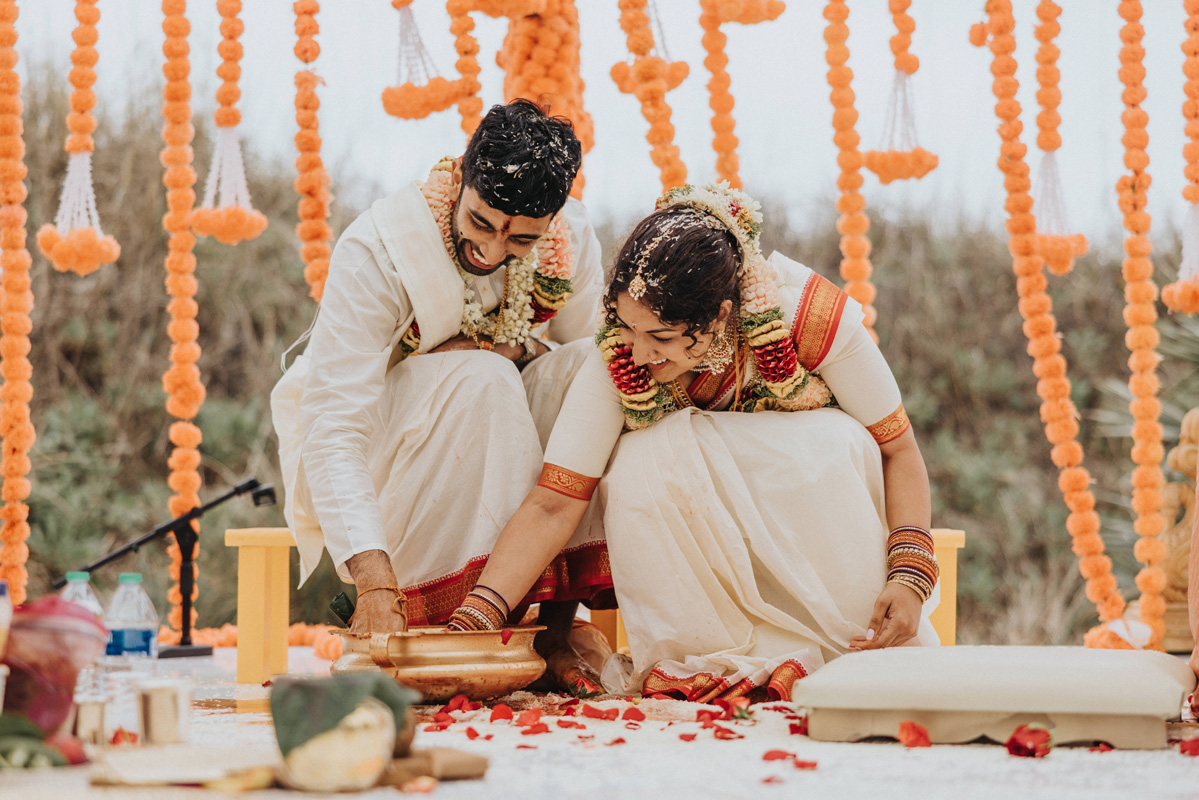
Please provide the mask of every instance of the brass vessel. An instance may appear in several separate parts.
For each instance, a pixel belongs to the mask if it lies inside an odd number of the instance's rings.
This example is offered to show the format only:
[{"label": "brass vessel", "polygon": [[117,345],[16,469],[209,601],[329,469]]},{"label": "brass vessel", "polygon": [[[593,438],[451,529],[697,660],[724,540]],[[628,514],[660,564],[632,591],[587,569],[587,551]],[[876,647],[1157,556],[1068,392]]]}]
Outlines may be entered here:
[{"label": "brass vessel", "polygon": [[333,674],[380,669],[402,683],[421,692],[427,702],[446,701],[461,693],[473,700],[493,699],[521,689],[542,675],[547,664],[533,648],[534,637],[544,626],[515,626],[507,643],[503,643],[501,631],[456,632],[442,627],[414,627],[398,633],[354,634],[346,630],[334,630],[343,640],[343,655],[330,667]]}]

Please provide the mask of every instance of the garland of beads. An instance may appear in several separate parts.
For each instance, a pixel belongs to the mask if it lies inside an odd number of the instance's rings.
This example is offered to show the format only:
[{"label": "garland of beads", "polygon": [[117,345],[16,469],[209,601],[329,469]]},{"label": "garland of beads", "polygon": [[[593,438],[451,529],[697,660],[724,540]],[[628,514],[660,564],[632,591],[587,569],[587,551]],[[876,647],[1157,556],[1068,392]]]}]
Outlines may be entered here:
[{"label": "garland of beads", "polygon": [[1133,527],[1139,536],[1133,554],[1144,566],[1135,579],[1140,592],[1139,617],[1152,631],[1148,647],[1157,649],[1164,634],[1165,599],[1161,596],[1167,581],[1160,565],[1165,561],[1166,547],[1158,538],[1167,526],[1161,512],[1164,478],[1161,466],[1164,457],[1163,430],[1159,420],[1161,404],[1156,395],[1160,387],[1156,369],[1160,359],[1155,350],[1160,338],[1155,326],[1157,288],[1153,279],[1152,246],[1148,237],[1151,219],[1146,209],[1149,159],[1146,152],[1148,115],[1141,105],[1147,95],[1144,85],[1142,8],[1139,0],[1121,0],[1118,10],[1125,23],[1121,31],[1120,77],[1124,85],[1124,162],[1132,174],[1121,176],[1117,184],[1126,232],[1123,272],[1126,302],[1124,317],[1128,330],[1125,342],[1131,353],[1129,360],[1133,444],[1131,456],[1136,466],[1132,479],[1132,508],[1138,514]]},{"label": "garland of beads", "polygon": [[[656,209],[689,208],[712,217],[738,240],[744,266],[740,278],[740,329],[752,355],[755,374],[748,384],[748,393],[735,410],[750,412],[768,410],[804,410],[824,407],[832,403],[832,396],[823,380],[800,365],[780,305],[777,281],[773,269],[760,253],[758,241],[761,230],[760,204],[723,182],[699,187],[687,185],[667,191],[656,203]],[[657,383],[646,366],[634,364],[631,348],[622,342],[616,321],[609,313],[595,339],[620,396],[628,430],[644,429],[678,407],[670,387]]]},{"label": "garland of beads", "polygon": [[1187,17],[1185,25],[1187,37],[1182,47],[1185,57],[1183,69],[1185,77],[1184,89],[1186,96],[1183,106],[1183,114],[1186,121],[1185,130],[1188,140],[1183,149],[1186,166],[1184,172],[1187,182],[1182,195],[1189,205],[1182,235],[1182,259],[1177,280],[1162,289],[1162,299],[1170,310],[1180,313],[1192,314],[1199,313],[1199,0],[1183,0]]},{"label": "garland of beads", "polygon": [[939,164],[938,156],[917,145],[908,83],[919,67],[919,59],[910,52],[911,35],[915,30],[915,21],[907,12],[912,0],[890,0],[889,7],[897,32],[890,38],[890,48],[894,56],[895,75],[889,106],[886,131],[883,138],[886,149],[867,151],[864,155],[864,166],[876,174],[883,185],[899,180],[922,178]]},{"label": "garland of beads", "polygon": [[32,366],[28,360],[33,302],[30,275],[31,257],[26,247],[26,198],[22,108],[17,48],[17,0],[0,0],[0,267],[2,271],[0,299],[0,374],[3,378],[3,388],[0,392],[0,433],[3,437],[3,450],[0,461],[2,507],[0,511],[0,578],[8,582],[15,606],[26,600],[29,525],[27,521],[31,463],[28,454],[36,439],[30,416]]},{"label": "garland of beads", "polygon": [[[332,230],[327,222],[332,195],[329,190],[330,179],[320,154],[321,144],[318,113],[320,101],[315,88],[323,82],[310,67],[298,71],[295,76],[296,95],[295,99],[296,119],[299,130],[295,138],[298,154],[295,164],[298,174],[293,186],[299,195],[297,235],[301,242],[301,256],[305,266],[304,277],[310,288],[310,296],[318,302],[322,299],[331,253]],[[296,16],[295,31],[298,38],[293,52],[303,64],[309,65],[319,56],[320,48],[314,37],[320,32],[316,18],[319,8],[319,0],[297,0],[292,7]]]},{"label": "garland of beads", "polygon": [[[170,352],[171,365],[162,376],[167,412],[177,419],[168,430],[173,449],[167,461],[170,468],[168,484],[174,493],[169,500],[169,513],[176,517],[199,505],[201,430],[192,422],[204,401],[205,391],[197,364],[201,353],[198,338],[194,244],[196,239],[190,230],[195,197],[191,142],[193,138],[188,36],[191,28],[186,16],[186,0],[162,0],[165,63],[162,71],[167,81],[163,93],[163,162],[168,212],[163,216],[163,227],[168,236],[168,252],[165,261],[167,291],[171,298],[167,307],[171,317],[167,332],[173,342]],[[177,631],[182,625],[181,594],[178,584],[182,556],[173,538],[167,550],[171,558],[169,573],[176,583],[167,593],[171,607],[167,622]],[[198,568],[192,596],[193,607],[198,594]]]},{"label": "garland of beads", "polygon": [[219,131],[201,208],[194,210],[192,228],[200,236],[212,236],[223,244],[230,245],[256,238],[267,226],[267,217],[252,207],[246,180],[240,141],[236,131],[242,114],[235,106],[241,94],[238,85],[241,69],[238,65],[244,50],[238,40],[245,27],[238,17],[242,8],[241,0],[217,0],[217,10],[222,18],[220,29],[223,38],[217,49],[224,62],[216,70],[223,82],[215,94],[219,107],[214,113],[214,121]]},{"label": "garland of beads", "polygon": [[1045,260],[1047,270],[1054,275],[1065,275],[1072,269],[1075,259],[1084,256],[1089,248],[1084,234],[1067,235],[1061,183],[1055,154],[1061,145],[1061,136],[1057,129],[1062,119],[1057,109],[1061,102],[1060,71],[1056,65],[1061,50],[1052,42],[1062,29],[1057,20],[1061,13],[1061,7],[1051,0],[1040,0],[1036,12],[1040,22],[1035,29],[1035,35],[1040,44],[1036,54],[1038,89],[1036,96],[1042,110],[1037,116],[1038,132],[1037,143],[1043,154],[1038,177],[1038,195],[1035,202],[1041,207],[1038,223],[1037,249]]},{"label": "garland of beads", "polygon": [[[528,339],[533,328],[551,319],[570,297],[573,258],[568,226],[562,213],[555,215],[546,234],[529,254],[508,264],[504,302],[490,313],[485,315],[470,286],[476,278],[461,269],[452,237],[452,217],[456,202],[452,173],[454,159],[446,156],[434,167],[421,189],[441,233],[447,252],[458,269],[464,285],[464,308],[461,332],[471,336],[486,335],[498,344],[509,343],[523,344]],[[419,330],[414,323],[402,341],[404,354],[415,352],[419,346]]]},{"label": "garland of beads", "polygon": [[[1126,608],[1104,548],[1089,472],[1083,467],[1084,449],[1078,441],[1077,411],[1070,399],[1071,383],[1067,375],[1068,361],[1063,357],[1042,257],[1037,253],[1029,171],[1025,158],[1027,148],[1019,141],[1021,107],[1016,98],[1019,86],[1016,76],[1014,21],[1010,0],[989,0],[987,22],[972,26],[969,40],[977,46],[988,46],[993,56],[991,67],[1001,142],[999,165],[1006,178],[1009,244],[1020,299],[1018,306],[1029,342],[1028,353],[1032,356],[1046,437],[1053,446],[1050,457],[1060,471],[1058,485],[1069,511],[1066,523],[1086,586],[1086,596],[1096,605],[1100,620],[1106,622],[1119,619]],[[1117,637],[1097,627],[1086,637],[1091,647]]]},{"label": "garland of beads", "polygon": [[687,169],[673,140],[675,131],[671,121],[671,108],[666,101],[667,92],[677,88],[689,73],[688,64],[680,61],[668,62],[662,57],[652,53],[656,48],[647,10],[649,0],[619,0],[621,29],[625,32],[628,51],[633,57],[632,63],[620,62],[612,67],[609,74],[621,92],[634,95],[640,103],[643,118],[651,124],[645,138],[651,146],[651,161],[659,170],[663,191],[686,183]]},{"label": "garland of beads", "polygon": [[853,73],[847,65],[849,50],[846,44],[849,33],[847,22],[849,11],[845,0],[829,0],[823,13],[828,23],[824,35],[827,46],[826,60],[830,68],[827,75],[833,107],[834,142],[839,150],[838,161],[841,171],[837,184],[841,194],[836,203],[839,214],[837,229],[841,235],[840,248],[843,257],[840,264],[840,274],[845,283],[845,291],[861,304],[865,313],[864,324],[874,340],[878,340],[873,328],[878,314],[872,304],[876,294],[875,288],[870,282],[872,267],[869,257],[871,246],[868,236],[869,220],[865,213],[866,202],[859,190],[863,182],[861,171],[864,161],[859,149],[860,137],[855,128],[858,115],[854,107],[854,95],[851,85]]},{"label": "garland of beads", "polygon": [[36,236],[39,249],[58,272],[73,271],[82,276],[89,274],[103,265],[115,262],[120,256],[120,246],[112,236],[105,235],[100,227],[92,179],[92,155],[95,146],[92,134],[96,128],[96,120],[92,111],[97,100],[92,88],[96,79],[95,66],[99,58],[95,45],[98,40],[96,24],[101,16],[94,0],[77,0],[75,14],[78,24],[73,34],[76,46],[71,56],[73,66],[68,75],[73,88],[70,99],[71,111],[67,116],[68,136],[65,149],[70,155],[59,207],[54,224],[43,225]]},{"label": "garland of beads", "polygon": [[733,116],[734,98],[729,90],[731,79],[726,69],[729,59],[725,51],[727,37],[719,27],[725,23],[754,24],[774,20],[786,9],[782,0],[701,0],[700,24],[704,32],[702,43],[707,54],[703,62],[711,76],[707,86],[709,93],[709,105],[712,111],[711,124],[714,135],[712,145],[716,155],[716,167],[718,179],[726,181],[734,188],[743,187],[739,175],[739,160],[736,152],[739,141],[735,134],[735,120]]}]

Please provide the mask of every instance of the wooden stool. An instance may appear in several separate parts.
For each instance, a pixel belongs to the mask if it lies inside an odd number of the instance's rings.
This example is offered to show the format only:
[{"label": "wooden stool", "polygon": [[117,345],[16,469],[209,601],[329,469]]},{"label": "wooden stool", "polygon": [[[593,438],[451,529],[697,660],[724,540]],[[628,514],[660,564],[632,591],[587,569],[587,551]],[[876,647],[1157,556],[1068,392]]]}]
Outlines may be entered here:
[{"label": "wooden stool", "polygon": [[[957,591],[957,569],[958,551],[965,545],[965,534],[963,530],[933,529],[934,548],[940,571],[939,583],[941,594],[939,603],[930,616],[930,620],[943,646],[951,646],[956,643]],[[628,646],[623,624],[618,610],[591,612],[591,620],[605,635],[614,653]]]},{"label": "wooden stool", "polygon": [[237,639],[237,663],[236,678],[238,683],[262,683],[273,676],[288,673],[289,594],[290,590],[289,550],[296,545],[288,528],[250,528],[226,530],[225,546],[238,548]]}]

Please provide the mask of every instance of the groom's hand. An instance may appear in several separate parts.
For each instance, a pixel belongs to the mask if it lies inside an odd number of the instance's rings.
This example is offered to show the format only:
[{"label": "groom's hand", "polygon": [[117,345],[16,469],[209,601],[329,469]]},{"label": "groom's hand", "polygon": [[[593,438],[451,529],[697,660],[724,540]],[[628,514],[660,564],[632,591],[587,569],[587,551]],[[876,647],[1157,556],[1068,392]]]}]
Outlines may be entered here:
[{"label": "groom's hand", "polygon": [[359,592],[355,610],[349,628],[351,632],[364,634],[398,632],[405,628],[405,619],[396,610],[397,595],[394,591],[384,590],[361,593],[366,588],[398,585],[388,554],[381,550],[369,550],[354,556],[345,563]]}]

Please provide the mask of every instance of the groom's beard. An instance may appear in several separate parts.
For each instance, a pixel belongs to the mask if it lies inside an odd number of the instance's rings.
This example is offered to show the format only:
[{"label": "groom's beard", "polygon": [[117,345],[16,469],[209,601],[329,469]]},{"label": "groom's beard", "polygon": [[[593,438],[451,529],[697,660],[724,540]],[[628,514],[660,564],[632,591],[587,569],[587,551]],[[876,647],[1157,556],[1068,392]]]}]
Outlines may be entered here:
[{"label": "groom's beard", "polygon": [[468,259],[467,247],[473,247],[472,243],[460,235],[457,223],[457,208],[452,216],[451,233],[451,240],[454,244],[458,265],[467,273],[478,276],[487,276],[509,263],[514,256],[510,255],[498,264],[484,268],[477,267]]}]

